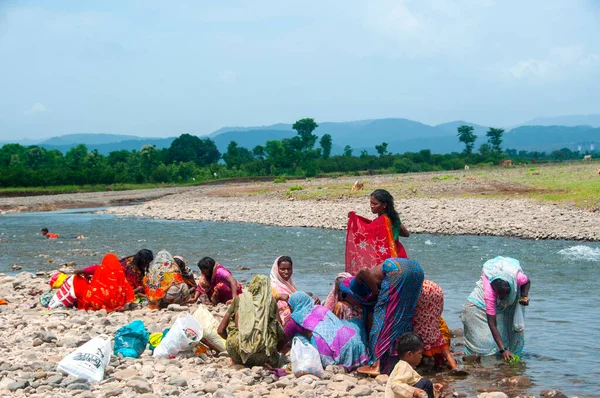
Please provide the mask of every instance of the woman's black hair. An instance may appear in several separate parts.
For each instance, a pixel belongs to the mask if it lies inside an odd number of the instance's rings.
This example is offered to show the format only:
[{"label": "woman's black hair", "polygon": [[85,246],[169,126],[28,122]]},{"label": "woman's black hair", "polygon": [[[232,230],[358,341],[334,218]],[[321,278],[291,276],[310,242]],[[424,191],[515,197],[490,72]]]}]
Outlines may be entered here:
[{"label": "woman's black hair", "polygon": [[44,229],[43,227],[41,231],[44,232],[49,232],[48,228],[44,227]]},{"label": "woman's black hair", "polygon": [[510,292],[510,285],[507,281],[498,278],[491,282],[491,285],[494,290],[499,290],[497,289],[504,290]]},{"label": "woman's black hair", "polygon": [[399,358],[402,359],[406,353],[411,352],[416,352],[424,348],[424,342],[420,336],[413,332],[406,332],[398,337],[397,342],[397,353]]},{"label": "woman's black hair", "polygon": [[399,216],[396,210],[395,211],[393,196],[386,190],[381,189],[377,189],[371,193],[371,197],[375,198],[379,202],[387,205],[385,208],[385,213],[389,218],[393,226],[398,227],[402,224]]},{"label": "woman's black hair", "polygon": [[289,262],[293,267],[293,264],[292,259],[288,256],[280,256],[277,261],[277,265],[279,266],[282,262]]},{"label": "woman's black hair", "polygon": [[200,271],[205,270],[209,270],[212,275],[212,271],[215,265],[215,260],[210,257],[204,257],[200,260],[199,260],[197,264]]},{"label": "woman's black hair", "polygon": [[186,268],[185,267],[185,262],[179,258],[174,258],[175,263],[177,264],[180,269]]},{"label": "woman's black hair", "polygon": [[153,261],[154,257],[152,251],[148,249],[141,249],[134,255],[133,262],[139,270],[145,274],[149,268],[149,264]]}]

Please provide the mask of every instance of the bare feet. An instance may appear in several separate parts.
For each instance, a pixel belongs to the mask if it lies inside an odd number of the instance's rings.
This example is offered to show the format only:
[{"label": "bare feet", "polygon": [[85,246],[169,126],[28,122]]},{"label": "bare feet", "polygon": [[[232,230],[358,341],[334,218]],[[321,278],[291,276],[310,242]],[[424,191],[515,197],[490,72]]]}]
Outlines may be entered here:
[{"label": "bare feet", "polygon": [[363,374],[375,377],[379,375],[380,371],[379,372],[380,365],[379,360],[372,364],[373,365],[368,365],[362,366],[357,369],[357,372]]}]

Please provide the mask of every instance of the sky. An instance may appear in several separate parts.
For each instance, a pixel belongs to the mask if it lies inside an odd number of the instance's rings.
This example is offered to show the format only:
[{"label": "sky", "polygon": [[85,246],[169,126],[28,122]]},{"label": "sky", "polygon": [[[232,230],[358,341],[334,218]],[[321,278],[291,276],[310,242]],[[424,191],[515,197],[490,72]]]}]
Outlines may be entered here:
[{"label": "sky", "polygon": [[600,113],[600,0],[370,0],[236,1],[70,0],[34,1],[0,0],[0,140],[37,139],[73,133],[103,133],[161,137],[177,136],[183,133],[203,135],[225,126],[260,126],[312,117],[318,122],[398,117],[433,125],[456,120],[502,127],[514,125],[539,116]]}]

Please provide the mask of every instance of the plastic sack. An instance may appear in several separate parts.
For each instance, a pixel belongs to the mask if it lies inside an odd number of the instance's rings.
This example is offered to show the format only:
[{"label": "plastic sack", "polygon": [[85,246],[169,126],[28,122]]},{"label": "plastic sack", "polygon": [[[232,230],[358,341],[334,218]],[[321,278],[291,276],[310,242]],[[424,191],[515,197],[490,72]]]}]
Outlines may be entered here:
[{"label": "plastic sack", "polygon": [[120,354],[125,357],[137,358],[145,351],[149,337],[149,333],[141,320],[136,320],[118,329],[115,334],[113,351],[114,355]]},{"label": "plastic sack", "polygon": [[204,305],[200,304],[199,308],[194,312],[193,316],[198,322],[202,328],[204,340],[210,344],[213,348],[220,352],[226,351],[226,340],[219,335],[217,331],[219,323],[210,312]]},{"label": "plastic sack", "polygon": [[91,382],[100,382],[104,377],[104,371],[110,360],[111,356],[111,341],[109,336],[102,334],[90,340],[65,357],[58,363],[57,370],[79,378],[83,378]]},{"label": "plastic sack", "polygon": [[291,351],[290,353],[292,369],[292,373],[297,377],[308,374],[314,375],[318,377],[323,377],[324,371],[320,357],[320,356],[316,348],[311,345],[305,338],[294,337],[292,343]]},{"label": "plastic sack", "polygon": [[61,286],[56,292],[48,304],[48,308],[52,309],[63,306],[66,307],[71,307],[75,304],[76,300],[76,296],[74,292],[73,285],[73,280],[74,276],[71,276],[65,280]]},{"label": "plastic sack", "polygon": [[519,333],[523,332],[525,328],[524,321],[524,309],[522,305],[520,304],[516,304],[515,312],[514,314],[513,323],[514,331]]},{"label": "plastic sack", "polygon": [[203,332],[201,327],[197,320],[189,313],[186,313],[184,317],[178,318],[171,327],[167,335],[163,337],[159,345],[154,349],[153,356],[161,358],[174,358],[179,352],[187,349],[194,343],[199,342],[202,338]]}]

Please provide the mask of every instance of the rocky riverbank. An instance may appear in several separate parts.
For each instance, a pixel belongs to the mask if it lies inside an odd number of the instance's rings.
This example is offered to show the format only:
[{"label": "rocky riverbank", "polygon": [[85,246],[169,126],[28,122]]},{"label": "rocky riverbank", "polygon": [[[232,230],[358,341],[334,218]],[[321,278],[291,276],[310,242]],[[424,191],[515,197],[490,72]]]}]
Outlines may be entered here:
[{"label": "rocky riverbank", "polygon": [[[102,333],[112,336],[118,328],[136,319],[142,319],[150,332],[157,332],[169,327],[182,311],[195,311],[194,307],[177,306],[171,310],[151,311],[143,307],[108,314],[104,311],[88,312],[66,309],[50,311],[42,308],[38,301],[39,295],[47,290],[48,273],[34,274],[24,272],[14,276],[0,275],[0,297],[8,301],[8,305],[0,306],[0,397],[74,397],[84,398],[121,396],[150,398],[171,396],[217,398],[243,397],[247,398],[266,397],[383,397],[387,377],[366,378],[354,373],[347,373],[339,367],[329,367],[323,379],[310,376],[296,377],[290,375],[277,379],[264,367],[245,368],[231,365],[228,357],[223,355],[212,357],[186,352],[173,359],[154,359],[148,349],[139,359],[112,357],[102,382],[93,383],[57,372],[57,364],[62,358],[90,339]],[[524,376],[491,377],[492,371],[477,364],[459,361],[469,373],[467,383],[482,386],[468,391],[463,387],[465,375],[455,376],[447,372],[435,373],[429,377],[447,385],[445,396],[475,396],[479,390],[481,398],[503,398],[509,396],[532,397],[526,393],[532,382]],[[223,305],[210,309],[219,320],[226,310]],[[566,396],[556,391],[549,391],[541,396],[561,398]]]}]

